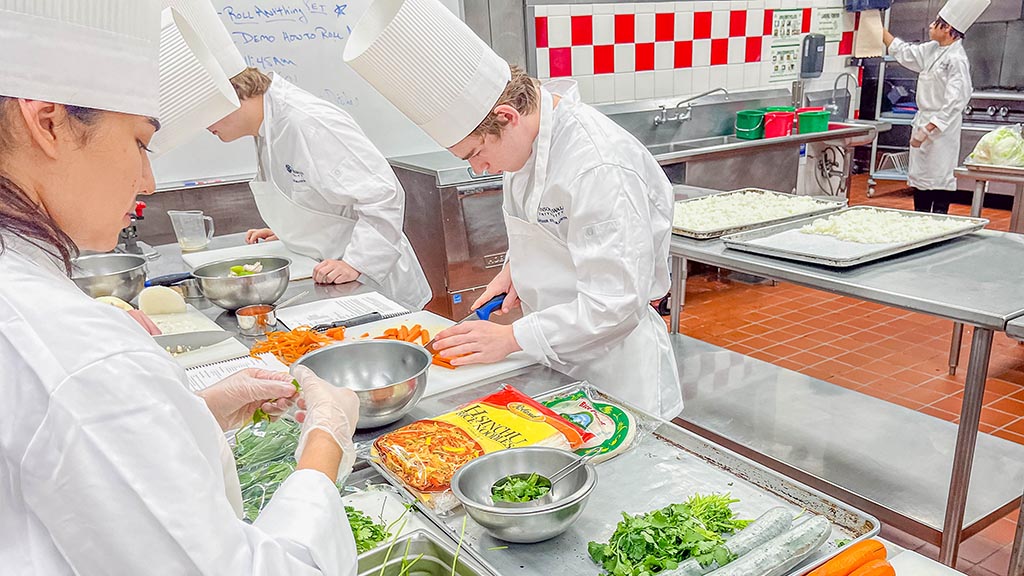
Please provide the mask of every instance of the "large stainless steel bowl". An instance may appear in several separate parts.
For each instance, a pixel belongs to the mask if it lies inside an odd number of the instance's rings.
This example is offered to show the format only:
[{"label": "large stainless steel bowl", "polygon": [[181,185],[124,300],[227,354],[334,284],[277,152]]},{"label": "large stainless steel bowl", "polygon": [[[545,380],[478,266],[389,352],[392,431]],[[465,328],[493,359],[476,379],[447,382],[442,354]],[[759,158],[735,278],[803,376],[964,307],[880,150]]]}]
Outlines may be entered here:
[{"label": "large stainless steel bowl", "polygon": [[137,255],[109,253],[111,254],[96,254],[78,257],[73,262],[72,279],[81,290],[93,298],[105,296],[115,296],[127,302],[132,300],[143,290],[146,277],[145,258]]},{"label": "large stainless steel bowl", "polygon": [[[197,280],[204,297],[217,306],[230,311],[234,311],[245,306],[260,304],[273,304],[283,295],[287,288],[290,278],[290,260],[282,257],[250,257],[218,261],[197,267],[192,273]],[[263,272],[246,276],[230,276],[230,267],[257,263],[263,263]]]},{"label": "large stainless steel bowl", "polygon": [[577,520],[597,482],[596,470],[591,463],[585,464],[554,485],[551,492],[552,501],[548,504],[512,508],[496,506],[491,498],[491,489],[495,482],[511,474],[524,473],[535,473],[548,476],[579,458],[576,454],[555,448],[537,447],[509,449],[491,453],[473,460],[461,467],[452,478],[451,489],[470,516],[495,538],[515,543],[534,543],[552,538],[564,532]]},{"label": "large stainless steel bowl", "polygon": [[431,354],[421,346],[401,341],[381,340],[362,340],[346,342],[316,350],[302,357],[294,364],[308,367],[320,377],[333,385],[353,390],[360,401],[358,429],[373,428],[383,426],[399,420],[413,408],[422,397],[426,389],[428,369],[431,364]]}]

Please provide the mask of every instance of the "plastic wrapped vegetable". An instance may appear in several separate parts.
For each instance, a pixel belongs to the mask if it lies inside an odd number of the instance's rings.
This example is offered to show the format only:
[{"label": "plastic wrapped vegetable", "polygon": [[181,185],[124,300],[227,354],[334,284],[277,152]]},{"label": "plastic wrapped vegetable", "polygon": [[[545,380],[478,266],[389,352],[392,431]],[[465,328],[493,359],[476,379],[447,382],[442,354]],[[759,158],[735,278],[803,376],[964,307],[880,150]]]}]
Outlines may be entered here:
[{"label": "plastic wrapped vegetable", "polygon": [[1017,167],[1024,167],[1024,138],[1021,134],[1021,124],[1011,126],[1001,127],[984,135],[980,140],[969,158],[971,162],[981,164]]}]

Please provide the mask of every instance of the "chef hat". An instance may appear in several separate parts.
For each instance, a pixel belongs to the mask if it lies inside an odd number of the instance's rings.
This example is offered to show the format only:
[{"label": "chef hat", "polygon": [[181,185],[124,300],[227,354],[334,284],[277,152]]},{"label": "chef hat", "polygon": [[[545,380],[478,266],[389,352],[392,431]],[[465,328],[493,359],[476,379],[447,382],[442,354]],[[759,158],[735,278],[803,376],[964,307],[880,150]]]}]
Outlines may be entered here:
[{"label": "chef hat", "polygon": [[[245,65],[209,0],[171,0],[162,13],[160,45],[160,109],[161,129],[155,134],[150,146],[155,156],[159,156],[190,139],[211,125],[239,108],[240,102],[230,82],[230,77],[243,70]],[[225,69],[226,64],[232,72]]]},{"label": "chef hat", "polygon": [[344,50],[344,60],[393,104],[443,147],[451,147],[470,134],[491,111],[511,78],[509,65],[495,53],[460,20],[436,0],[377,0],[367,9],[354,28]]},{"label": "chef hat", "polygon": [[155,0],[0,0],[0,50],[5,55],[0,60],[0,95],[155,117],[159,115],[158,66],[159,3]]},{"label": "chef hat", "polygon": [[959,32],[964,33],[970,28],[987,8],[990,4],[990,0],[949,0],[939,12],[938,16]]}]

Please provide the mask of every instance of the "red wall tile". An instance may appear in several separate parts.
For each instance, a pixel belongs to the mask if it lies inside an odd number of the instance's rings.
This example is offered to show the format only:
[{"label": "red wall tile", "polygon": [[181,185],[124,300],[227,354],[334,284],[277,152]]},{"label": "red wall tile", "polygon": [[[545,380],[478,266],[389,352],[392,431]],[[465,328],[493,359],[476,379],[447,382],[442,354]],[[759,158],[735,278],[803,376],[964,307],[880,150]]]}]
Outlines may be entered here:
[{"label": "red wall tile", "polygon": [[763,36],[772,36],[773,14],[773,10],[767,9],[764,13]]},{"label": "red wall tile", "polygon": [[615,43],[633,43],[635,40],[635,15],[631,14],[617,14],[615,17]]},{"label": "red wall tile", "polygon": [[679,41],[675,42],[674,51],[674,68],[688,68],[692,67],[692,41],[688,40],[686,41]]},{"label": "red wall tile", "polygon": [[812,9],[810,8],[803,9],[802,22],[801,33],[808,33],[811,31],[811,27]]},{"label": "red wall tile", "polygon": [[838,55],[852,55],[854,39],[854,33],[852,32],[843,32],[838,49]]},{"label": "red wall tile", "polygon": [[707,39],[711,37],[712,19],[712,12],[694,12],[693,39]]},{"label": "red wall tile", "polygon": [[548,21],[547,17],[537,17],[535,20],[535,31],[537,48],[548,48]]},{"label": "red wall tile", "polygon": [[551,77],[563,77],[572,75],[571,56],[571,48],[567,47],[561,48],[553,48],[549,50],[550,73]]},{"label": "red wall tile", "polygon": [[728,38],[724,38],[720,39],[712,39],[711,44],[711,65],[721,65],[728,64],[729,40]]},{"label": "red wall tile", "polygon": [[655,41],[673,41],[675,29],[675,13],[657,13],[655,19]]},{"label": "red wall tile", "polygon": [[614,54],[614,45],[600,45],[594,47],[594,73],[598,74],[613,73],[615,69]]},{"label": "red wall tile", "polygon": [[654,43],[639,43],[635,45],[635,71],[648,71],[654,69]]},{"label": "red wall tile", "polygon": [[571,44],[574,46],[593,45],[593,18],[591,15],[571,16]]},{"label": "red wall tile", "polygon": [[730,31],[729,33],[730,37],[742,37],[746,35],[746,22],[747,14],[745,10],[734,10],[730,12]]},{"label": "red wall tile", "polygon": [[745,63],[761,62],[762,46],[762,37],[746,37]]}]

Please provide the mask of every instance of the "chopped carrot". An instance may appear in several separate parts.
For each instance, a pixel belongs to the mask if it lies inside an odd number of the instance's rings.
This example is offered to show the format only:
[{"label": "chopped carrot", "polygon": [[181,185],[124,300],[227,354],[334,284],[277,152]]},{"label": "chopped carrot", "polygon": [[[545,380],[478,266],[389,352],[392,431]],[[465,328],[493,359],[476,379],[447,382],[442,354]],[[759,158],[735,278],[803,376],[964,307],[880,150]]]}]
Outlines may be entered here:
[{"label": "chopped carrot", "polygon": [[420,337],[421,339],[421,345],[425,347],[430,341],[430,333],[426,330],[422,330]]},{"label": "chopped carrot", "polygon": [[327,336],[337,340],[343,340],[345,332],[345,327],[341,326],[343,327],[338,327],[327,330],[325,333]]},{"label": "chopped carrot", "polygon": [[365,333],[361,335],[360,338],[369,338],[370,334],[369,333]]},{"label": "chopped carrot", "polygon": [[307,353],[311,351],[344,339],[344,328],[333,329],[324,334],[317,333],[307,326],[302,326],[290,331],[280,331],[267,334],[267,340],[255,343],[250,352],[253,357],[263,353],[271,352],[283,363],[290,365]]},{"label": "chopped carrot", "polygon": [[415,342],[419,340],[420,334],[422,332],[422,328],[418,325],[414,325],[412,329],[409,330],[408,339],[407,337],[406,341],[411,342]]},{"label": "chopped carrot", "polygon": [[404,341],[408,341],[409,331],[405,325],[401,325],[398,331],[398,339]]}]

